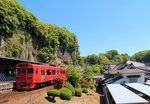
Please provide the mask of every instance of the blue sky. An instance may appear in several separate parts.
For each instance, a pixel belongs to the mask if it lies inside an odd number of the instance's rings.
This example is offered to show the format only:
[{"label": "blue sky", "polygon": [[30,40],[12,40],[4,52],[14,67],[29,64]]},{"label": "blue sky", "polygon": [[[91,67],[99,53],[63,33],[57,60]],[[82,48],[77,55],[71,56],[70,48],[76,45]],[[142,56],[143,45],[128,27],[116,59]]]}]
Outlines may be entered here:
[{"label": "blue sky", "polygon": [[97,54],[102,53],[111,49],[116,49],[120,53],[126,53],[130,55],[132,55],[137,52],[143,50],[150,49],[150,0],[19,0],[19,1],[24,7],[35,15],[43,22],[54,24],[64,27],[65,27],[70,31],[76,34],[77,37],[79,42],[81,56],[86,56],[92,54]]}]

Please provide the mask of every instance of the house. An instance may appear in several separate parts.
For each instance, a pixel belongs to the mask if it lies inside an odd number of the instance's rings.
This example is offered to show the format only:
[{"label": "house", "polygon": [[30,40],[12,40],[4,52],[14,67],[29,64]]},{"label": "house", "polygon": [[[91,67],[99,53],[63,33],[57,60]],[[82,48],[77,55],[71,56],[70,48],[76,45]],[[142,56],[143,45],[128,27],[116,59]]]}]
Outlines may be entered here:
[{"label": "house", "polygon": [[132,83],[136,82],[139,83],[145,83],[145,78],[150,78],[150,68],[144,64],[142,63],[132,61],[128,61],[117,65],[112,69],[108,70],[107,69],[104,73],[106,77],[105,78],[103,82],[104,84],[108,84],[112,83],[111,84],[115,83],[117,84]]}]

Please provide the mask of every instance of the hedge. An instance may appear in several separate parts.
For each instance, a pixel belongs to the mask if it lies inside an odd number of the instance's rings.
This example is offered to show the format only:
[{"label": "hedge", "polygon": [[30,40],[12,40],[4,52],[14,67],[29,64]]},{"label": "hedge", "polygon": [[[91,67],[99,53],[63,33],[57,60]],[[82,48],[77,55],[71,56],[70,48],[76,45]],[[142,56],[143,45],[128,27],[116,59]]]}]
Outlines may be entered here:
[{"label": "hedge", "polygon": [[75,88],[68,82],[67,81],[64,87],[70,89],[72,93],[72,96],[76,95],[75,94]]},{"label": "hedge", "polygon": [[55,97],[60,95],[60,94],[59,90],[53,89],[52,90],[48,90],[47,95],[50,97],[56,98]]},{"label": "hedge", "polygon": [[75,95],[81,97],[82,95],[82,88],[76,88],[75,91]]},{"label": "hedge", "polygon": [[83,88],[82,92],[84,93],[88,93],[88,92],[87,88]]},{"label": "hedge", "polygon": [[61,88],[60,91],[60,96],[58,96],[62,99],[66,100],[70,100],[72,97],[72,92],[67,88]]}]

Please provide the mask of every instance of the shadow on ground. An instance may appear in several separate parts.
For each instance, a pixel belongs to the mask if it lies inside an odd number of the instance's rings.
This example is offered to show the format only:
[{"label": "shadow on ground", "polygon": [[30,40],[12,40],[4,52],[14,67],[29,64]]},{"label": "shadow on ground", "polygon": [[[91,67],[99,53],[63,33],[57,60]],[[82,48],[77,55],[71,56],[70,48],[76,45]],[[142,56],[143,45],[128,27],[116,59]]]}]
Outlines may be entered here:
[{"label": "shadow on ground", "polygon": [[46,100],[53,103],[56,103],[56,100],[54,99],[49,97],[45,97]]}]

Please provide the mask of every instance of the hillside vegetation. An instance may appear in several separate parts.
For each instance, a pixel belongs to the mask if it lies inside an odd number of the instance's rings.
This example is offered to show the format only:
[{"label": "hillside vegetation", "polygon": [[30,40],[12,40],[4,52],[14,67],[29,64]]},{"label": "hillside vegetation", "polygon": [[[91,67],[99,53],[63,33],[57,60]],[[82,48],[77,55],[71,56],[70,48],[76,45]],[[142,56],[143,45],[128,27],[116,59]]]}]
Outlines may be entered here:
[{"label": "hillside vegetation", "polygon": [[10,57],[34,61],[38,61],[46,63],[55,64],[72,64],[74,60],[74,55],[75,49],[76,47],[77,53],[77,58],[79,58],[78,39],[77,41],[76,35],[68,30],[64,27],[60,27],[56,25],[41,22],[38,18],[28,11],[16,0],[0,0],[0,55],[7,56],[5,57]]},{"label": "hillside vegetation", "polygon": [[101,73],[104,69],[104,65],[109,64],[119,64],[125,62],[129,60],[145,63],[148,63],[149,65],[150,61],[150,50],[146,50],[140,51],[131,56],[129,56],[129,55],[125,53],[126,54],[121,54],[116,50],[110,50],[108,51],[104,52],[106,53],[100,53],[97,55],[95,54],[89,55],[85,57],[80,57],[79,60],[79,64],[83,67],[85,68],[84,73],[86,76],[90,78],[93,75]]}]

